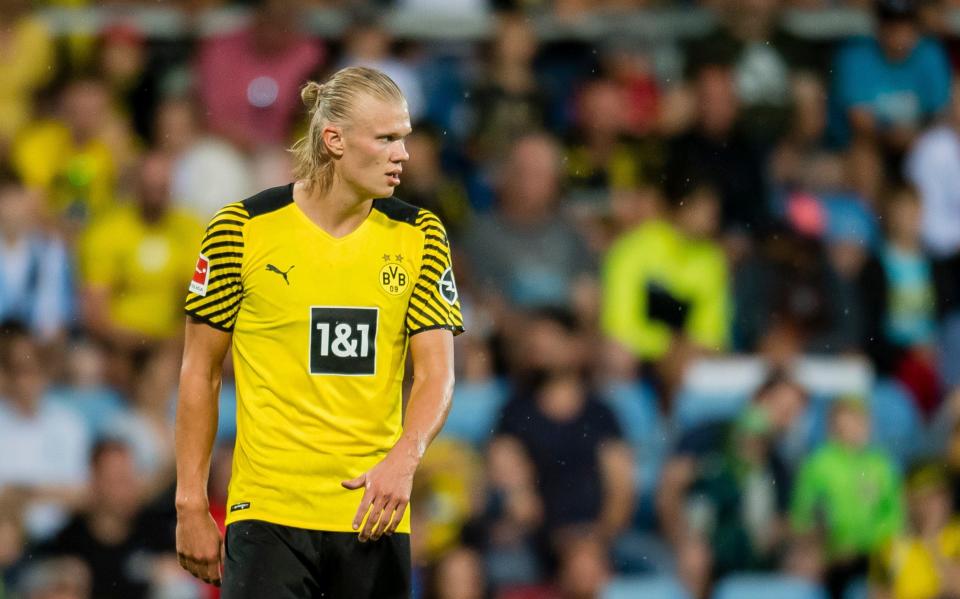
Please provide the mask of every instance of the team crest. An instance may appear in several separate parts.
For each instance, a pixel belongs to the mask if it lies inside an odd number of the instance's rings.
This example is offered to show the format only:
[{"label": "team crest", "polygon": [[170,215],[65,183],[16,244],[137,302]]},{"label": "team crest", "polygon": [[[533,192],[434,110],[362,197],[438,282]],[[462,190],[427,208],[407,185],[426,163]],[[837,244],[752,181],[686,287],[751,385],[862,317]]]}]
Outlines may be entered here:
[{"label": "team crest", "polygon": [[443,299],[452,306],[455,304],[458,298],[458,293],[452,269],[448,267],[441,276],[438,282],[438,290]]},{"label": "team crest", "polygon": [[401,295],[406,291],[411,279],[401,263],[387,263],[381,269],[379,275],[379,282],[382,289],[392,295]]}]

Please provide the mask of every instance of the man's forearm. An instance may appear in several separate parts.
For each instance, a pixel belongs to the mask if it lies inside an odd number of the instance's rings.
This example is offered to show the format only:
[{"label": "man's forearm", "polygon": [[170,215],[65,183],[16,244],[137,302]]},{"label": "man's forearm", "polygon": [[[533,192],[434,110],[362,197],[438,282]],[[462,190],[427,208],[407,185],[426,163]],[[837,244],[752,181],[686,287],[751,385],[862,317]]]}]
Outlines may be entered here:
[{"label": "man's forearm", "polygon": [[452,403],[453,383],[453,376],[435,374],[416,378],[415,377],[408,404],[401,437],[395,447],[401,449],[418,462],[422,459],[426,449],[442,428]]},{"label": "man's forearm", "polygon": [[205,507],[207,503],[207,486],[211,455],[218,424],[218,402],[220,387],[220,375],[207,377],[186,371],[182,376],[178,401],[176,420],[176,456],[177,478],[176,505],[178,509]]}]

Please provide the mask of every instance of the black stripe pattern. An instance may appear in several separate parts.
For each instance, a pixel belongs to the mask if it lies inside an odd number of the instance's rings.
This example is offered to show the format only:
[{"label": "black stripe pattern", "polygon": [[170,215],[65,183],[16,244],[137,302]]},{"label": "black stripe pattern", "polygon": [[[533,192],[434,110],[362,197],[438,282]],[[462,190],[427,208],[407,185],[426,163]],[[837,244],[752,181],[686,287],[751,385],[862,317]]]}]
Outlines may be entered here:
[{"label": "black stripe pattern", "polygon": [[420,270],[407,310],[406,325],[409,336],[429,330],[442,329],[450,330],[456,335],[464,331],[462,314],[453,276],[449,245],[444,227],[439,219],[432,213],[421,208],[416,217],[414,224],[424,235],[423,256]]},{"label": "black stripe pattern", "polygon": [[251,217],[243,202],[238,202],[224,207],[215,215],[208,226],[199,252],[208,259],[207,288],[204,296],[189,291],[185,301],[185,312],[194,319],[226,332],[232,332],[239,311],[242,295],[241,269],[244,247],[243,228]]}]

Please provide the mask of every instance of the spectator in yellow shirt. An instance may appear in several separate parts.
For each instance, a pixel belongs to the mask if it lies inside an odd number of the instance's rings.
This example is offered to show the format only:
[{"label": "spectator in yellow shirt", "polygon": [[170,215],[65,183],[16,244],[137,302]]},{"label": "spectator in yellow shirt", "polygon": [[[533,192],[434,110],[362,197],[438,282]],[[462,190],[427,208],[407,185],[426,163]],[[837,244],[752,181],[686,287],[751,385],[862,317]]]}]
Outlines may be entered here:
[{"label": "spectator in yellow shirt", "polygon": [[914,468],[907,478],[907,499],[909,514],[909,530],[888,542],[871,558],[870,581],[874,599],[935,599],[960,596],[960,523],[952,518],[952,497],[947,470],[940,463],[926,463]]},{"label": "spectator in yellow shirt", "polygon": [[[169,192],[171,164],[168,158],[158,153],[145,158],[139,170],[135,201],[118,207],[108,214],[95,220],[83,234],[80,244],[80,256],[83,292],[81,309],[85,327],[107,344],[117,358],[128,358],[143,349],[149,349],[176,337],[182,329],[181,306],[185,280],[189,280],[196,258],[196,250],[202,234],[202,225],[190,214],[172,206]],[[120,367],[130,362],[119,362]]]},{"label": "spectator in yellow shirt", "polygon": [[33,93],[49,81],[54,73],[54,46],[51,34],[39,19],[29,14],[29,3],[24,0],[6,0],[0,4],[0,23],[5,24],[0,30],[0,153],[4,153],[18,131],[29,122],[32,114]]},{"label": "spectator in yellow shirt", "polygon": [[118,178],[117,161],[128,157],[118,157],[107,140],[116,128],[113,122],[108,93],[102,82],[95,79],[79,79],[68,84],[60,97],[60,118],[40,121],[26,127],[18,137],[12,150],[12,162],[19,175],[29,187],[40,190],[46,195],[48,210],[65,223],[71,232],[107,212],[114,205],[114,193]]},{"label": "spectator in yellow shirt", "polygon": [[657,218],[647,221],[615,242],[605,258],[602,275],[603,297],[601,322],[605,334],[633,351],[644,362],[662,365],[660,375],[667,389],[673,385],[689,358],[702,351],[722,351],[727,347],[730,327],[730,296],[727,262],[723,251],[713,239],[719,227],[719,201],[716,190],[709,185],[694,182],[674,196],[666,218]]}]

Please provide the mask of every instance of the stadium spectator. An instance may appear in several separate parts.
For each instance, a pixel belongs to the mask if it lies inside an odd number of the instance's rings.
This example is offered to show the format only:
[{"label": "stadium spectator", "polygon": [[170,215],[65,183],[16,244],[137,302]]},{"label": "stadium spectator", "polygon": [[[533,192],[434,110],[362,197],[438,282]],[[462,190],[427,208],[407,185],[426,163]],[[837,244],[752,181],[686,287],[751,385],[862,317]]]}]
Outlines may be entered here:
[{"label": "stadium spectator", "polygon": [[474,550],[462,547],[458,547],[448,551],[434,569],[432,575],[430,588],[424,594],[425,599],[486,599],[489,595],[486,588],[486,581],[482,557]]},{"label": "stadium spectator", "polygon": [[23,326],[15,322],[0,324],[0,378],[3,382],[0,398],[0,455],[7,456],[0,461],[0,495],[9,492],[24,493],[27,501],[26,522],[28,535],[32,538],[42,538],[53,533],[62,525],[67,510],[80,504],[85,498],[85,484],[88,478],[87,457],[90,445],[90,435],[81,416],[68,408],[51,401],[45,395],[48,382],[48,373],[40,348]]},{"label": "stadium spectator", "polygon": [[[918,188],[921,198],[921,234],[925,248],[934,260],[934,273],[938,289],[938,311],[940,330],[940,351],[943,356],[955,355],[960,342],[960,241],[957,231],[960,226],[960,198],[953,184],[960,161],[954,151],[960,146],[960,85],[955,85],[948,117],[944,123],[929,130],[917,140],[906,160],[905,169],[907,177]],[[960,366],[953,360],[941,358],[940,373],[947,385],[960,384]]]},{"label": "stadium spectator", "polygon": [[132,450],[140,482],[146,494],[152,496],[173,483],[174,475],[174,409],[177,373],[180,365],[177,352],[164,348],[153,351],[142,363],[134,383],[131,406],[106,423],[103,432],[107,436],[124,440]]},{"label": "stadium spectator", "polygon": [[775,0],[722,0],[716,3],[720,17],[717,26],[707,35],[694,39],[687,49],[687,67],[694,72],[702,65],[720,60],[733,66],[738,96],[743,104],[744,121],[754,139],[770,143],[785,132],[790,114],[792,79],[802,73],[816,73],[823,69],[822,56],[815,44],[791,33],[781,22],[781,4]]},{"label": "stadium spectator", "polygon": [[155,101],[144,101],[143,92],[146,64],[148,59],[147,42],[146,36],[136,27],[130,24],[116,24],[106,28],[99,37],[95,54],[95,71],[102,74],[105,83],[110,91],[113,103],[121,112],[131,125],[142,123],[146,117],[145,112],[156,110]]},{"label": "stadium spectator", "polygon": [[0,493],[0,597],[6,597],[10,594],[4,594],[4,589],[13,587],[23,562],[27,544],[26,531],[24,525],[24,513],[25,493],[5,491]]},{"label": "stadium spectator", "polygon": [[953,91],[947,119],[941,124],[931,128],[918,138],[905,162],[905,172],[908,178],[919,190],[922,202],[921,231],[925,248],[936,258],[948,258],[960,254],[960,193],[958,189],[960,173],[960,131],[960,83],[953,85]]},{"label": "stadium spectator", "polygon": [[229,203],[252,194],[252,184],[249,164],[245,157],[226,141],[204,132],[198,105],[189,97],[172,97],[163,101],[157,109],[156,118],[156,134],[159,149],[169,155],[173,161],[171,179],[171,195],[176,205],[192,213],[203,222],[209,220],[217,210]]},{"label": "stadium spectator", "polygon": [[661,385],[669,394],[679,381],[678,377],[689,360],[702,353],[723,351],[729,343],[729,294],[727,262],[722,250],[714,240],[719,226],[719,202],[715,188],[695,181],[672,198],[665,217],[647,221],[615,242],[608,252],[603,265],[603,291],[602,326],[605,334],[632,350],[635,356],[648,365],[657,367]]},{"label": "stadium spectator", "polygon": [[[661,530],[668,541],[677,549],[684,546],[695,530],[684,507],[684,499],[691,493],[697,481],[711,474],[710,469],[728,460],[730,443],[736,439],[736,424],[725,420],[714,420],[703,423],[683,433],[677,442],[672,455],[664,466],[657,498],[657,508]],[[782,452],[782,443],[799,421],[806,407],[806,392],[782,371],[774,370],[754,393],[752,403],[757,413],[749,415],[750,420],[745,420],[740,424],[754,426],[763,432],[770,447],[766,454],[751,456],[755,465],[762,466],[762,472],[773,479],[775,492],[774,503],[779,511],[784,511],[788,505],[791,479],[788,462]],[[758,449],[747,446],[748,450]]]},{"label": "stadium spectator", "polygon": [[451,238],[456,242],[460,239],[471,220],[472,210],[465,186],[459,181],[446,172],[441,163],[441,141],[436,130],[427,124],[415,126],[413,133],[406,138],[405,143],[410,159],[404,164],[403,179],[399,194],[405,201],[430,210],[442,219]]},{"label": "stadium spectator", "polygon": [[[823,146],[827,123],[827,96],[824,84],[818,77],[810,74],[800,74],[793,77],[791,87],[792,115],[784,134],[780,136],[770,158],[770,177],[775,197],[800,188],[817,190],[825,178],[829,180],[832,173],[823,174],[823,158],[832,156],[824,153]],[[779,211],[780,207],[774,206]]]},{"label": "stadium spectator", "polygon": [[107,357],[101,346],[92,342],[88,339],[82,339],[69,344],[66,350],[63,380],[55,381],[49,392],[49,398],[81,414],[94,438],[102,436],[106,431],[108,424],[125,413],[128,407],[118,392],[107,385]]},{"label": "stadium spectator", "polygon": [[472,271],[481,287],[489,295],[498,295],[512,305],[523,309],[545,305],[571,307],[578,301],[577,313],[589,312],[582,299],[586,295],[591,297],[595,286],[593,274],[594,265],[580,235],[557,209],[560,198],[560,157],[558,147],[553,138],[544,134],[532,134],[519,139],[513,146],[500,180],[496,213],[479,217],[463,241]]},{"label": "stadium spectator", "polygon": [[144,487],[138,475],[132,451],[122,442],[107,439],[97,442],[90,455],[91,477],[90,500],[86,509],[77,513],[55,537],[37,548],[36,553],[45,556],[71,556],[81,559],[90,569],[92,576],[92,595],[98,599],[124,599],[147,596],[149,591],[162,592],[165,586],[172,587],[188,575],[180,570],[176,562],[172,527],[166,522],[139,516],[144,503]]},{"label": "stadium spectator", "polygon": [[657,76],[654,47],[629,38],[615,38],[606,42],[601,49],[601,66],[606,79],[617,87],[624,100],[623,124],[628,135],[643,138],[657,134],[660,123],[662,96],[661,83]]},{"label": "stadium spectator", "polygon": [[69,256],[61,240],[42,228],[37,196],[27,191],[14,175],[0,176],[0,320],[18,320],[26,324],[36,337],[48,343],[61,339],[70,323],[74,300],[69,267]]},{"label": "stadium spectator", "polygon": [[733,70],[725,64],[709,63],[700,67],[693,75],[693,84],[696,101],[696,119],[692,128],[669,141],[665,171],[665,191],[668,196],[676,196],[692,176],[713,184],[720,196],[723,220],[723,230],[735,237],[758,235],[762,226],[766,224],[769,210],[767,192],[763,179],[762,156],[757,146],[745,136],[740,126],[740,103],[737,93]]},{"label": "stadium spectator", "polygon": [[544,507],[537,485],[537,475],[530,460],[525,457],[523,448],[519,441],[512,439],[500,439],[497,443],[490,445],[486,452],[486,470],[487,484],[482,515],[465,528],[463,536],[466,545],[482,551],[486,565],[488,582],[494,587],[512,584],[534,583],[542,577],[542,566],[537,562],[535,536],[542,526]]},{"label": "stadium spectator", "polygon": [[946,470],[941,463],[932,462],[916,465],[906,478],[907,530],[888,541],[871,557],[870,580],[874,595],[878,599],[949,597],[960,594],[960,526],[953,513],[953,499]]},{"label": "stadium spectator", "polygon": [[834,400],[830,414],[830,440],[812,453],[801,466],[794,488],[791,509],[791,524],[795,534],[820,536],[825,547],[828,567],[825,578],[827,588],[834,599],[840,599],[849,583],[866,574],[869,555],[901,530],[904,518],[901,493],[901,481],[890,458],[882,450],[869,448],[870,423],[865,402],[856,396],[844,396]]},{"label": "stadium spectator", "polygon": [[11,143],[19,131],[30,122],[34,111],[33,94],[50,80],[55,71],[50,68],[54,55],[54,40],[45,23],[29,12],[29,2],[22,0],[11,0],[0,6],[0,20],[10,25],[3,32],[0,41],[0,83],[0,156],[6,156]]},{"label": "stadium spectator", "polygon": [[538,51],[538,39],[529,21],[520,13],[507,13],[497,17],[494,35],[488,46],[484,72],[470,92],[470,104],[472,112],[473,157],[482,168],[508,154],[519,137],[546,125],[547,99],[535,72],[533,63]]},{"label": "stadium spectator", "polygon": [[478,506],[475,498],[483,493],[481,458],[472,447],[462,442],[448,438],[441,438],[434,441],[423,458],[412,490],[411,511],[412,525],[419,531],[411,543],[414,563],[434,564],[444,555],[459,544],[463,528],[476,514]]},{"label": "stadium spectator", "polygon": [[235,33],[209,38],[202,43],[198,56],[197,73],[201,100],[210,131],[227,139],[243,151],[254,151],[261,145],[271,147],[288,145],[294,121],[300,111],[299,88],[322,63],[325,53],[319,43],[300,32],[300,3],[281,0],[266,0],[257,7],[250,27]]},{"label": "stadium spectator", "polygon": [[43,192],[48,212],[62,221],[70,233],[76,232],[91,220],[104,214],[114,206],[122,163],[126,156],[118,156],[108,139],[109,130],[123,127],[110,122],[116,120],[110,109],[108,92],[102,81],[94,78],[79,78],[68,83],[59,97],[59,111],[55,118],[37,120],[25,128],[18,137],[12,149],[11,162],[27,186]]},{"label": "stadium spectator", "polygon": [[[621,427],[612,411],[598,399],[583,376],[584,366],[582,354],[571,363],[563,363],[561,354],[556,354],[556,361],[542,364],[528,375],[531,380],[526,388],[520,388],[502,412],[491,451],[521,454],[510,461],[530,461],[537,480],[537,488],[543,508],[542,542],[553,542],[552,536],[570,526],[589,526],[607,543],[612,543],[628,526],[634,510],[632,453],[624,441]],[[530,320],[552,325],[553,346],[576,346],[582,342],[570,316],[543,311],[530,316]]]},{"label": "stadium spectator", "polygon": [[604,214],[611,191],[629,190],[658,181],[662,170],[662,143],[651,135],[641,140],[633,139],[628,135],[626,115],[629,99],[626,94],[612,79],[601,79],[587,84],[578,96],[577,127],[565,155],[566,176],[570,200]]},{"label": "stadium spectator", "polygon": [[949,100],[951,73],[944,51],[936,40],[922,36],[917,21],[917,10],[915,0],[875,0],[874,7],[877,24],[877,37],[854,39],[845,44],[838,52],[834,60],[832,94],[832,135],[838,143],[847,144],[851,138],[876,139],[881,143],[890,157],[897,158],[902,156],[921,129],[944,108]]},{"label": "stadium spectator", "polygon": [[407,101],[411,122],[418,122],[423,116],[426,109],[426,99],[424,95],[423,86],[415,66],[397,56],[393,51],[394,41],[389,31],[374,13],[359,14],[345,36],[346,45],[338,68],[353,66],[362,66],[376,69],[385,73],[397,83]]},{"label": "stadium spectator", "polygon": [[772,570],[777,567],[788,529],[786,523],[788,481],[775,455],[777,439],[766,411],[755,405],[742,413],[733,426],[731,435],[720,462],[701,469],[689,492],[686,502],[693,535],[686,542],[699,542],[708,544],[711,557],[708,563],[712,564],[711,580],[716,580],[732,572]]},{"label": "stadium spectator", "polygon": [[756,246],[756,251],[737,268],[733,282],[735,299],[734,336],[738,348],[750,352],[757,351],[776,364],[784,365],[804,351],[811,339],[825,331],[832,323],[832,309],[829,299],[830,267],[822,244],[815,238],[783,228],[769,232]]},{"label": "stadium spectator", "polygon": [[31,566],[24,575],[22,580],[18,586],[19,595],[25,599],[94,599],[98,597],[92,594],[91,576],[89,570],[83,562],[75,558],[61,558],[42,561]]},{"label": "stadium spectator", "polygon": [[135,202],[120,206],[91,225],[81,241],[80,254],[83,289],[83,321],[90,333],[108,345],[112,358],[111,371],[120,389],[127,389],[134,355],[179,335],[183,319],[180,306],[184,293],[184,273],[190,273],[196,259],[195,251],[202,233],[202,226],[192,215],[172,205],[169,193],[171,163],[161,154],[151,154],[144,158],[139,172]]},{"label": "stadium spectator", "polygon": [[937,295],[932,262],[923,250],[920,234],[920,199],[915,187],[898,186],[890,189],[885,196],[882,219],[886,229],[886,238],[873,264],[866,266],[863,296],[871,299],[862,303],[865,319],[869,324],[865,344],[879,371],[896,376],[912,393],[920,409],[928,415],[936,408],[940,398],[940,385],[936,357]]}]

